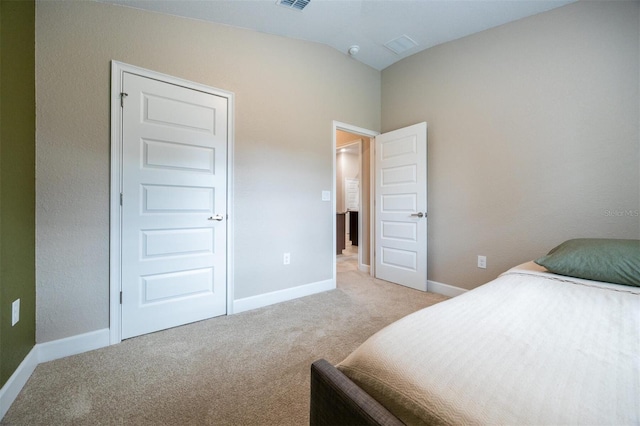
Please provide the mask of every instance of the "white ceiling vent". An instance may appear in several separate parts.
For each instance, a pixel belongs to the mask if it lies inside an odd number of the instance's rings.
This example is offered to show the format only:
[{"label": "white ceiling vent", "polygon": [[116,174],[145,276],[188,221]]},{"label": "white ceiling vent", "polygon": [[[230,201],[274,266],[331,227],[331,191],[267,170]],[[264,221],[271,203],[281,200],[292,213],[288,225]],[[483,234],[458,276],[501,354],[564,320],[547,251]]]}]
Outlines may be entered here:
[{"label": "white ceiling vent", "polygon": [[301,11],[309,4],[311,0],[278,0],[277,3],[278,4],[293,10],[297,10]]},{"label": "white ceiling vent", "polygon": [[400,54],[418,45],[416,42],[406,35],[403,35],[399,37],[388,42],[383,45],[395,53]]}]

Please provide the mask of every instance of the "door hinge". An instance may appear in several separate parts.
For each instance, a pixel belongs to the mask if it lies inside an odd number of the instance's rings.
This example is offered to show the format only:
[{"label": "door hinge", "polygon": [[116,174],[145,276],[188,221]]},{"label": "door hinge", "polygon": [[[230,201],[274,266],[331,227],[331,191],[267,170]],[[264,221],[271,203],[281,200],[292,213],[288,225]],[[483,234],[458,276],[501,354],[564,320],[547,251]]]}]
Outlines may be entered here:
[{"label": "door hinge", "polygon": [[120,204],[122,207],[123,203],[123,193],[120,193]]},{"label": "door hinge", "polygon": [[119,295],[119,301],[121,305],[123,300],[123,295],[122,290]]},{"label": "door hinge", "polygon": [[125,99],[128,95],[128,93],[122,92],[120,94],[121,107],[125,106],[124,105],[124,97]]}]

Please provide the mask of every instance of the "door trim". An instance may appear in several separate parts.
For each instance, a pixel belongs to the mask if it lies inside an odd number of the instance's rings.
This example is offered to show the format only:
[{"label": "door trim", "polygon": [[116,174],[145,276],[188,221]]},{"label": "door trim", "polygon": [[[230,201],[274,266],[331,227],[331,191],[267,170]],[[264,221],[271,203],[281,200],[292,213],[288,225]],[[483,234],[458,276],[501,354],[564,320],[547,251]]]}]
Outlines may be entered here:
[{"label": "door trim", "polygon": [[[337,192],[336,188],[337,182],[336,175],[337,171],[336,158],[336,132],[339,130],[370,138],[374,138],[380,133],[375,131],[359,127],[349,124],[334,120],[332,124],[332,189],[333,193],[332,202],[333,244],[332,244],[333,270],[333,282],[337,284],[337,273],[336,258],[337,244],[335,236],[337,231],[336,216],[336,200]],[[370,226],[370,269],[369,273],[373,274],[375,261],[373,248],[375,233],[371,232],[372,227]],[[369,221],[371,225],[375,212],[373,209],[374,204],[375,187],[370,184],[370,217]],[[373,147],[369,146],[373,156],[374,154]],[[361,262],[361,256],[359,252],[359,265]],[[373,173],[370,173],[370,178],[374,177]],[[362,158],[360,162],[360,167],[362,167]]]},{"label": "door trim", "polygon": [[120,196],[122,189],[122,110],[120,106],[124,72],[129,73],[226,98],[228,103],[227,126],[228,130],[227,141],[227,228],[226,261],[227,277],[226,287],[227,295],[226,306],[228,315],[233,313],[234,286],[233,267],[233,226],[234,222],[233,199],[233,186],[234,120],[234,93],[127,64],[111,60],[110,120],[111,140],[110,173],[110,216],[109,303],[109,344],[118,344],[121,340],[121,307],[120,302],[121,280],[121,246],[122,218],[120,202]]}]

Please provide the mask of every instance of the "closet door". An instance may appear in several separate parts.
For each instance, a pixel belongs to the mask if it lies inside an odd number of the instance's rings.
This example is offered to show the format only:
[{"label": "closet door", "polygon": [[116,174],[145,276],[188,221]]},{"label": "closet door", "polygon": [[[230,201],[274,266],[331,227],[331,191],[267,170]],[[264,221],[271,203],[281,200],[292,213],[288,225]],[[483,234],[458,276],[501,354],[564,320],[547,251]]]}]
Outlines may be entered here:
[{"label": "closet door", "polygon": [[123,90],[126,94],[122,103],[122,148],[121,327],[123,339],[225,314],[226,298],[227,139],[227,98],[130,73],[124,73]]}]

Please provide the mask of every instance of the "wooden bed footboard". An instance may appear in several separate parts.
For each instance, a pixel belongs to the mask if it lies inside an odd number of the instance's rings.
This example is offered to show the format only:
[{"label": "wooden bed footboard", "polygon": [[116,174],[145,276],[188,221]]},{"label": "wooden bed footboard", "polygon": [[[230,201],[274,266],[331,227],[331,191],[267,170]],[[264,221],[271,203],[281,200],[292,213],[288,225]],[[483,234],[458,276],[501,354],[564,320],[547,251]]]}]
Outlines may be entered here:
[{"label": "wooden bed footboard", "polygon": [[404,424],[377,401],[354,383],[345,375],[323,358],[311,364],[310,426],[333,425],[374,425],[395,426]]}]

